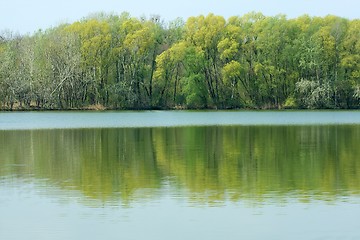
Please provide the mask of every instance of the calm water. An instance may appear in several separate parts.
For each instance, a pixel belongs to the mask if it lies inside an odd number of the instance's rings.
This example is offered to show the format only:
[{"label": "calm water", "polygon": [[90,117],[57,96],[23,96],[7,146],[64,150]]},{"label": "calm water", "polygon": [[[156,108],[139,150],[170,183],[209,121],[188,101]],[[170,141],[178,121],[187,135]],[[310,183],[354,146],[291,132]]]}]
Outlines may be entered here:
[{"label": "calm water", "polygon": [[292,111],[224,111],[210,111],[206,112],[196,111],[140,111],[138,112],[14,112],[0,112],[0,130],[41,129],[87,128],[107,128],[166,127],[189,126],[240,125],[244,126],[255,125],[312,125],[347,124],[360,124],[360,111]]},{"label": "calm water", "polygon": [[0,239],[161,239],[360,239],[360,123],[359,112],[191,112],[75,113],[0,113],[0,192]]}]

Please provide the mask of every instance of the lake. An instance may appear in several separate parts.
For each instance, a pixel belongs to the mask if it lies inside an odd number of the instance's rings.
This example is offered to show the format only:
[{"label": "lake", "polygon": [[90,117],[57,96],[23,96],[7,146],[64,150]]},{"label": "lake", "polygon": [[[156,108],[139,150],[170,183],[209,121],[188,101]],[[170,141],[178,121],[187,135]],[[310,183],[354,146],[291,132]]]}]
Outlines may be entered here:
[{"label": "lake", "polygon": [[185,111],[144,111],[140,112],[32,112],[0,113],[0,239],[75,239],[243,239],[360,239],[360,111],[276,111],[272,112],[222,111],[197,112]]}]

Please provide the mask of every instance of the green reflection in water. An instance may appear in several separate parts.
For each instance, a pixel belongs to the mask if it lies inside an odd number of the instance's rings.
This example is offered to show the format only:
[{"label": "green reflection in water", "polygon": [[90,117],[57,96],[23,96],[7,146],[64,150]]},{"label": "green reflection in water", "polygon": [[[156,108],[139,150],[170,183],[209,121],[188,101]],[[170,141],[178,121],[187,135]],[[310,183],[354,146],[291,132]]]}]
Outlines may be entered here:
[{"label": "green reflection in water", "polygon": [[24,179],[46,180],[47,184],[59,186],[69,192],[76,190],[88,198],[99,200],[103,203],[120,200],[125,203],[150,197],[155,197],[170,187],[174,196],[178,194],[196,203],[215,203],[229,200],[236,201],[243,199],[254,201],[262,201],[270,199],[277,201],[288,198],[296,198],[303,201],[314,199],[330,200],[349,195],[358,195],[360,191],[360,125],[338,125],[336,126],[263,126],[148,128],[112,129],[41,130],[21,131],[0,131],[0,175],[4,182],[14,179]]}]

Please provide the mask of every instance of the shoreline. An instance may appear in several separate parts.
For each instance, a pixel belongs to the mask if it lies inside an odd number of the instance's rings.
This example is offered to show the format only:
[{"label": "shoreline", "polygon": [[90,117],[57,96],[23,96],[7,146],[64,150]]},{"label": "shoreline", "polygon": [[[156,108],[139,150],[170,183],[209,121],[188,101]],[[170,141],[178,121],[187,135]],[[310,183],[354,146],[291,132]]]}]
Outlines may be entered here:
[{"label": "shoreline", "polygon": [[155,107],[135,108],[116,108],[106,107],[102,105],[91,105],[83,107],[75,108],[48,108],[28,107],[26,108],[22,107],[8,108],[4,108],[0,107],[0,112],[29,112],[60,111],[72,112],[73,111],[105,111],[103,112],[110,111],[177,111],[181,110],[188,111],[344,111],[348,110],[349,111],[353,111],[360,110],[360,108],[300,108],[278,107],[265,107],[253,108],[249,107],[237,108],[220,108],[216,107],[200,108],[188,108],[180,106],[175,107],[171,108]]},{"label": "shoreline", "polygon": [[310,111],[308,112],[317,111],[359,111],[360,108],[177,108],[179,107],[173,108],[161,108],[157,107],[151,108],[123,108],[91,107],[86,107],[82,108],[66,108],[62,109],[56,108],[20,108],[6,109],[0,108],[0,113],[13,112],[105,112],[120,111],[118,112],[125,111],[129,112],[148,111],[192,111],[196,112],[207,111],[221,111],[225,112],[230,111],[228,112],[235,111],[249,111],[260,112],[265,111],[263,112],[270,111],[289,111],[287,112],[296,111]]}]

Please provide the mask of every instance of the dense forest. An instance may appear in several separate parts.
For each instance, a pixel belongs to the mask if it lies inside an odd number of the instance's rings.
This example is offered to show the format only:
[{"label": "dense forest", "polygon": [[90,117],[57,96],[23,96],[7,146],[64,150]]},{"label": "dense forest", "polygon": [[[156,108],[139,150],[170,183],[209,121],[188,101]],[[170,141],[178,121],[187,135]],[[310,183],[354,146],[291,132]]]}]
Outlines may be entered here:
[{"label": "dense forest", "polygon": [[350,20],[335,16],[313,17],[306,15],[293,19],[288,19],[283,15],[267,17],[260,13],[251,13],[241,16],[231,17],[227,20],[220,16],[213,15],[190,17],[185,21],[178,19],[166,23],[157,16],[134,18],[127,13],[121,15],[98,13],[71,24],[64,24],[45,30],[40,30],[30,35],[20,35],[6,31],[0,32],[0,109],[149,109],[210,108],[214,109],[241,108],[267,109],[274,108],[360,108],[360,19]]}]

